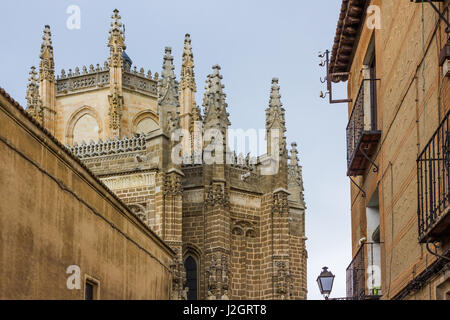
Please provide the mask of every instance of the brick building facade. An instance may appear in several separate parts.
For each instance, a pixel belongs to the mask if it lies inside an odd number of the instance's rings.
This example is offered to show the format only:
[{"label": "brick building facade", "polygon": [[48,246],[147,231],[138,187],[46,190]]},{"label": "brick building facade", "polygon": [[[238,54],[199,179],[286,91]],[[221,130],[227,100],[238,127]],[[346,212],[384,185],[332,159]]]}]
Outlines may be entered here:
[{"label": "brick building facade", "polygon": [[[110,57],[104,64],[64,71],[56,78],[50,28],[45,26],[39,75],[32,69],[27,92],[27,111],[76,156],[177,254],[173,266],[172,299],[306,299],[306,289],[305,206],[303,195],[302,169],[298,162],[296,143],[288,153],[285,135],[285,112],[280,100],[278,79],[273,78],[269,106],[266,110],[267,155],[252,159],[239,156],[230,151],[227,135],[229,126],[226,99],[221,81],[220,66],[215,66],[207,81],[202,111],[195,102],[196,87],[193,56],[190,36],[186,34],[180,82],[176,80],[171,49],[166,47],[161,74],[136,70],[126,52],[122,25],[117,9],[113,15],[109,39]],[[209,164],[205,159],[206,153],[216,160]]]},{"label": "brick building facade", "polygon": [[348,98],[336,101],[330,98],[331,103],[348,103],[349,122],[347,127],[348,175],[351,179],[351,203],[353,259],[347,270],[347,295],[349,299],[450,299],[450,262],[449,164],[448,160],[450,92],[450,40],[446,22],[449,18],[449,1],[343,0],[335,40],[328,67],[329,90],[333,82],[348,81]]}]

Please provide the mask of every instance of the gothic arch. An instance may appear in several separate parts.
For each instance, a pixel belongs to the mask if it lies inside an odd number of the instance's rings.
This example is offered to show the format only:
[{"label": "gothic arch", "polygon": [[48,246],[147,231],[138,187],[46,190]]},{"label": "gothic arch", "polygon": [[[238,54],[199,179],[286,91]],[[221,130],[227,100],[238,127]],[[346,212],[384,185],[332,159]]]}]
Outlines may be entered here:
[{"label": "gothic arch", "polygon": [[158,122],[159,124],[159,118],[153,111],[149,110],[144,110],[135,115],[135,116],[132,121],[132,133],[134,134],[138,133],[137,130],[139,124],[143,121],[148,119],[152,120],[159,128]]},{"label": "gothic arch", "polygon": [[95,109],[89,106],[85,105],[76,110],[70,117],[67,123],[66,131],[65,135],[66,143],[73,146],[74,140],[74,130],[77,123],[80,119],[87,115],[91,116],[96,120],[98,127],[98,134],[100,138],[103,128],[102,122],[98,114]]},{"label": "gothic arch", "polygon": [[188,293],[188,300],[196,300],[200,299],[200,284],[201,266],[201,262],[200,258],[201,256],[201,252],[198,247],[192,244],[188,244],[183,246],[183,263],[185,268],[186,274],[186,286],[190,289]]}]

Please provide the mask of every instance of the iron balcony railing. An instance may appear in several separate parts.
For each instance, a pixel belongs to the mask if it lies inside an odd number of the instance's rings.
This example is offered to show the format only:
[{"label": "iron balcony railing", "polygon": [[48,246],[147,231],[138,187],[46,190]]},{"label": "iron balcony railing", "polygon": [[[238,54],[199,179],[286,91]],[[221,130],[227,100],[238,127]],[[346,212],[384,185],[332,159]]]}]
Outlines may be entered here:
[{"label": "iron balcony railing", "polygon": [[352,113],[346,130],[347,132],[347,163],[349,167],[352,160],[354,154],[357,149],[358,144],[361,139],[364,129],[364,81],[360,87],[358,95],[354,105]]},{"label": "iron balcony railing", "polygon": [[418,212],[419,240],[422,242],[436,240],[443,234],[448,231],[450,223],[449,207],[450,183],[450,143],[449,120],[449,111],[418,158],[417,163],[418,185]]},{"label": "iron balcony railing", "polygon": [[369,164],[373,163],[371,159],[375,152],[381,135],[381,131],[377,130],[376,117],[376,103],[372,95],[376,95],[375,84],[376,79],[368,79],[363,80],[354,103],[353,109],[346,129],[347,141],[347,154],[348,176],[354,176],[363,175]]},{"label": "iron balcony railing", "polygon": [[363,243],[354,258],[346,270],[347,282],[347,300],[368,300],[379,299],[381,296],[381,267],[380,243]]}]

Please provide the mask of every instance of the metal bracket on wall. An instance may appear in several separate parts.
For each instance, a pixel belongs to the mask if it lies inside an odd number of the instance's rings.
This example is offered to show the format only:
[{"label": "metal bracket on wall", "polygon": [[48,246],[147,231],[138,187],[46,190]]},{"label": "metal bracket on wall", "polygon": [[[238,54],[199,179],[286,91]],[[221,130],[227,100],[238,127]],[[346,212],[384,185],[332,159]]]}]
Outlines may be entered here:
[{"label": "metal bracket on wall", "polygon": [[362,143],[359,148],[359,149],[362,154],[374,167],[373,172],[376,173],[379,171],[379,167],[378,166],[364,151],[362,147]]},{"label": "metal bracket on wall", "polygon": [[325,61],[320,61],[322,62],[318,65],[325,68],[326,66],[326,75],[325,79],[320,78],[322,79],[319,80],[323,83],[327,82],[327,92],[321,92],[320,95],[321,98],[325,99],[328,94],[329,98],[329,103],[331,104],[346,103],[351,103],[353,99],[344,99],[334,100],[333,97],[332,78],[335,76],[340,76],[347,75],[351,74],[349,72],[335,73],[330,73],[329,66],[329,58],[330,52],[331,51],[327,50],[323,53],[320,53],[318,57],[322,59],[325,58]]},{"label": "metal bracket on wall", "polygon": [[363,197],[365,198],[366,196],[366,192],[351,178],[353,177],[349,177],[351,181],[361,192]]}]

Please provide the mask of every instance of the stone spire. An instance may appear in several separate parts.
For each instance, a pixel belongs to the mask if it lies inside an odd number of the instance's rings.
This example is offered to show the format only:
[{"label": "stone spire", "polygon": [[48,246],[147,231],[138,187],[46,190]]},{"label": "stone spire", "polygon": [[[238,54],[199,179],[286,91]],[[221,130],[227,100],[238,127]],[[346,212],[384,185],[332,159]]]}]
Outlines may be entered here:
[{"label": "stone spire", "polygon": [[183,54],[182,59],[180,90],[180,125],[185,135],[183,138],[183,153],[188,154],[192,152],[192,148],[194,148],[194,131],[198,131],[201,130],[199,123],[201,120],[201,114],[195,100],[196,88],[194,68],[194,59],[193,55],[190,34],[185,35]]},{"label": "stone spire", "polygon": [[164,133],[169,135],[173,130],[179,128],[179,94],[178,87],[179,87],[174,71],[173,58],[170,47],[166,47],[163,65],[163,69],[158,84],[158,106],[159,124],[161,129]]},{"label": "stone spire", "polygon": [[285,110],[281,102],[280,87],[278,78],[272,78],[272,84],[269,104],[269,108],[266,109],[266,121],[267,143],[267,150],[268,154],[274,155],[272,148],[273,143],[272,139],[275,138],[273,134],[277,134],[280,139],[279,142],[279,155],[287,157],[287,152],[285,132],[286,132],[285,114]]},{"label": "stone spire", "polygon": [[121,137],[122,134],[121,129],[121,122],[124,100],[122,92],[122,81],[124,58],[124,50],[126,49],[124,36],[122,27],[121,18],[117,9],[113,11],[111,27],[109,33],[108,47],[110,48],[109,66],[110,78],[110,93],[108,97],[109,105],[109,125],[107,134],[111,137]]},{"label": "stone spire", "polygon": [[43,118],[43,113],[42,104],[39,93],[39,85],[35,66],[31,67],[29,82],[27,86],[27,91],[26,95],[27,105],[26,111],[32,115],[38,122],[42,124]]},{"label": "stone spire", "polygon": [[288,170],[288,189],[290,193],[289,199],[298,203],[304,208],[305,206],[304,196],[303,192],[304,192],[302,172],[302,168],[299,164],[298,157],[297,143],[291,143],[290,160]]},{"label": "stone spire", "polygon": [[120,17],[119,12],[116,8],[113,12],[112,19],[113,19],[109,33],[109,39],[108,46],[110,49],[110,59],[109,63],[110,67],[121,67],[123,62],[122,53],[126,48],[122,26],[121,19],[121,15]]},{"label": "stone spire", "polygon": [[40,62],[39,77],[40,81],[47,80],[54,82],[55,78],[55,68],[53,48],[52,43],[50,26],[46,25],[43,32],[43,41],[41,47],[40,57],[41,61]]},{"label": "stone spire", "polygon": [[190,35],[186,33],[185,37],[183,54],[182,58],[181,81],[180,85],[182,91],[188,88],[194,92],[196,92],[196,88],[194,68],[194,59],[193,55]]},{"label": "stone spire", "polygon": [[46,25],[44,28],[40,54],[39,79],[39,93],[42,103],[42,124],[50,133],[55,134],[56,120],[56,94],[55,71],[55,65],[50,26]]},{"label": "stone spire", "polygon": [[293,166],[298,166],[298,156],[297,143],[293,142],[291,145],[290,165]]},{"label": "stone spire", "polygon": [[224,86],[221,81],[224,78],[220,74],[220,66],[216,64],[213,68],[213,73],[209,75],[206,84],[203,105],[205,109],[204,122],[205,129],[213,128],[220,129],[225,139],[228,126],[231,125],[229,119],[229,114],[227,111],[226,95],[223,91]]}]

